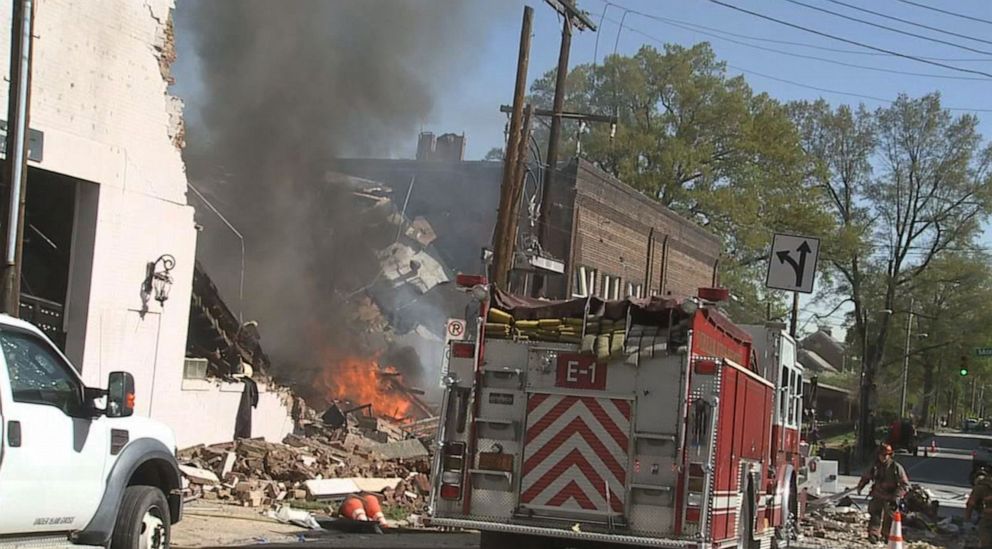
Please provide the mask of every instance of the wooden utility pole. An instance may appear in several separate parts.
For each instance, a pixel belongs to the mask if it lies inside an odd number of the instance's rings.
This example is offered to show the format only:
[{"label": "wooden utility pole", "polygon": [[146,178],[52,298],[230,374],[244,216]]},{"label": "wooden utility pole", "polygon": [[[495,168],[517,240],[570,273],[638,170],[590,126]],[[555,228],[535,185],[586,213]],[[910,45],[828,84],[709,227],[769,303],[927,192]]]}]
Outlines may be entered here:
[{"label": "wooden utility pole", "polygon": [[[513,169],[513,174],[511,190],[512,194],[509,211],[509,221],[508,225],[510,238],[509,254],[513,256],[519,216],[519,210],[524,186],[525,168],[528,160],[527,151],[533,113],[532,107],[529,103],[525,108],[520,137],[517,142],[516,164]],[[512,260],[509,265],[512,269]]]},{"label": "wooden utility pole", "polygon": [[[547,245],[550,230],[549,219],[551,204],[550,196],[557,170],[558,152],[561,134],[562,116],[567,79],[571,39],[573,26],[581,31],[587,29],[596,31],[596,26],[584,13],[578,10],[574,0],[546,0],[563,18],[563,23],[556,77],[552,116],[547,154],[547,163],[543,184],[538,237],[542,247]],[[535,294],[539,293],[544,280],[535,278]]]},{"label": "wooden utility pole", "polygon": [[793,338],[797,337],[798,322],[799,310],[799,292],[793,292],[793,297],[791,313],[790,324],[790,334]]},{"label": "wooden utility pole", "polygon": [[500,199],[493,245],[493,272],[491,276],[497,287],[506,289],[513,258],[513,246],[516,230],[513,197],[517,194],[514,189],[517,181],[515,177],[521,148],[520,143],[526,141],[521,129],[522,125],[533,14],[533,8],[525,6],[524,10],[520,40],[516,78],[508,138],[504,156],[504,168],[500,194]]},{"label": "wooden utility pole", "polygon": [[8,108],[4,164],[0,190],[4,215],[2,219],[5,235],[2,246],[4,259],[2,277],[0,281],[0,311],[15,317],[19,316],[21,269],[23,250],[23,237],[26,185],[30,94],[33,50],[32,43],[34,20],[34,0],[14,0],[12,14]]}]

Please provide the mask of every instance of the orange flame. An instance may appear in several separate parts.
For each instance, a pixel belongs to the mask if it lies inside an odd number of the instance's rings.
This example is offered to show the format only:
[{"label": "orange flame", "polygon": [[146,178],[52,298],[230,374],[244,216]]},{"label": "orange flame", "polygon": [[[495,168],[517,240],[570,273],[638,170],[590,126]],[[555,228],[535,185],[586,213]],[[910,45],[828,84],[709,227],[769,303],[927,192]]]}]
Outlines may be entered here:
[{"label": "orange flame", "polygon": [[392,385],[391,378],[398,374],[393,367],[381,367],[376,360],[351,356],[340,359],[332,360],[322,373],[322,380],[330,395],[331,400],[349,401],[355,405],[372,404],[373,414],[398,419],[406,418],[412,405],[408,397]]}]

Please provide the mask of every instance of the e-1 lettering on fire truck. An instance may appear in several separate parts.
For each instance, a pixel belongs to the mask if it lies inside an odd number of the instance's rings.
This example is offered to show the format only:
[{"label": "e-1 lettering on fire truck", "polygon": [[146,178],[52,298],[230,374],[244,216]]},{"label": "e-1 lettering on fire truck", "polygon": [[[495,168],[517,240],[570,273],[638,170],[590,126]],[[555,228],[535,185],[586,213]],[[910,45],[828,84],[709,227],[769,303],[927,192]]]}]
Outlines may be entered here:
[{"label": "e-1 lettering on fire truck", "polygon": [[[767,547],[787,528],[796,441],[789,416],[778,415],[779,405],[793,403],[794,361],[770,381],[760,368],[752,334],[731,322],[716,305],[729,296],[723,289],[701,289],[698,296],[681,302],[660,298],[606,302],[593,298],[551,302],[511,296],[488,286],[485,278],[459,275],[457,284],[470,290],[476,301],[464,340],[449,342],[430,506],[430,521],[437,526],[481,530],[483,547],[567,547],[610,544],[652,547]],[[780,351],[776,371],[786,358]]]}]

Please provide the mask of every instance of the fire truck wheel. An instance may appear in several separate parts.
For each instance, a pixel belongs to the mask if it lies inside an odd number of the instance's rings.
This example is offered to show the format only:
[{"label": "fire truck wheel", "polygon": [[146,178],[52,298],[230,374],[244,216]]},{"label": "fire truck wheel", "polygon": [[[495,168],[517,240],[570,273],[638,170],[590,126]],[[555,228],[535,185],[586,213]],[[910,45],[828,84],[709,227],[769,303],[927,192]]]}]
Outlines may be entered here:
[{"label": "fire truck wheel", "polygon": [[792,540],[795,540],[798,532],[798,526],[799,508],[797,482],[794,475],[790,481],[790,486],[787,504],[785,510],[786,514],[782,526],[776,529],[776,534],[773,538],[772,543],[772,548],[789,547]]}]

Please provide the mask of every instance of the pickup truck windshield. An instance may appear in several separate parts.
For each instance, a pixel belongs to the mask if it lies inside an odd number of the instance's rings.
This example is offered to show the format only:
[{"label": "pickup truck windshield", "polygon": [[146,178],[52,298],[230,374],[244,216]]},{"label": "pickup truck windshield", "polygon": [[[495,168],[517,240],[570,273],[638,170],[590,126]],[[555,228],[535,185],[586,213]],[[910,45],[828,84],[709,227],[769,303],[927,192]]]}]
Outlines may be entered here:
[{"label": "pickup truck windshield", "polygon": [[7,366],[13,399],[17,402],[47,405],[56,407],[68,414],[78,409],[82,402],[81,387],[76,377],[68,370],[69,366],[44,342],[30,334],[4,330],[0,334],[0,344]]}]

